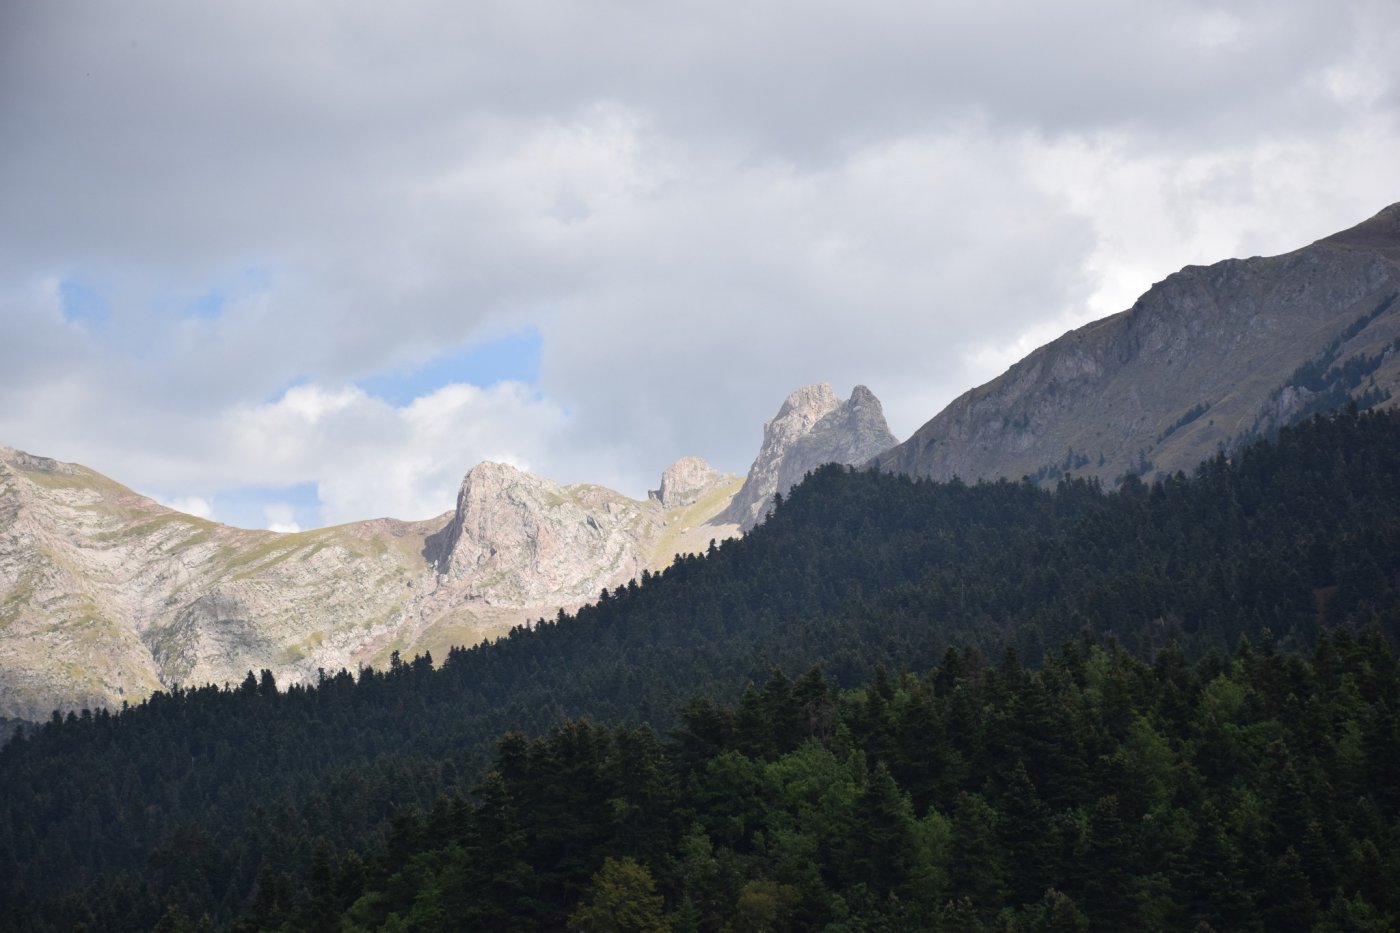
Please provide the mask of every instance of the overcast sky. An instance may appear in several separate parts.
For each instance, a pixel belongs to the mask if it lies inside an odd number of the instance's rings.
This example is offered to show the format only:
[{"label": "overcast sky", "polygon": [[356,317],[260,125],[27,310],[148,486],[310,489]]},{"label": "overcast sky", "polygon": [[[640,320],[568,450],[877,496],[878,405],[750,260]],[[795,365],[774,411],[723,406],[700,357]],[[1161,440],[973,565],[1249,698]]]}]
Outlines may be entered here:
[{"label": "overcast sky", "polygon": [[1400,196],[1400,2],[1182,2],[608,2],[35,2],[0,0],[0,444],[86,464],[164,502],[239,525],[289,529],[384,515],[422,519],[450,509],[463,473],[481,459],[505,460],[563,482],[597,481],[641,497],[668,463],[690,453],[742,474],[783,397],[802,384],[869,385],[902,439],[958,395],[1069,328],[1126,308],[1148,286],[1186,264],[1286,251],[1363,220]]}]

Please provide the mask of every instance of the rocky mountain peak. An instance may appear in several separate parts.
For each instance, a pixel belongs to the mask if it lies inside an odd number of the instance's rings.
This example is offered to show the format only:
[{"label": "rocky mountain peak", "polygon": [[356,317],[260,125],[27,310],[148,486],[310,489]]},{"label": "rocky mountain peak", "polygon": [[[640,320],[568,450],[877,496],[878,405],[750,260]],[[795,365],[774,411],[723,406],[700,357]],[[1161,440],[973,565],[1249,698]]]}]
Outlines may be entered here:
[{"label": "rocky mountain peak", "polygon": [[785,400],[775,417],[765,424],[765,442],[768,438],[769,431],[799,435],[806,432],[819,420],[841,404],[830,384],[822,383],[802,387],[792,392]]},{"label": "rocky mountain peak", "polygon": [[746,531],[756,525],[768,511],[775,493],[787,491],[813,469],[828,462],[859,464],[894,446],[898,442],[888,429],[880,402],[866,386],[856,386],[848,400],[841,402],[828,384],[803,387],[789,395],[773,419],[765,423],[763,444],[738,495],[718,520],[737,523]]},{"label": "rocky mountain peak", "polygon": [[660,518],[641,504],[603,487],[588,484],[567,487],[505,464],[485,462],[469,470],[460,488],[456,510],[447,528],[445,546],[438,556],[438,570],[451,582],[461,585],[466,599],[482,599],[499,606],[560,605],[596,596],[601,587],[640,573],[645,560],[636,547],[642,524],[657,524]]},{"label": "rocky mountain peak", "polygon": [[76,466],[45,457],[36,456],[15,448],[0,446],[0,462],[24,472],[54,474],[75,475],[78,471]]},{"label": "rocky mountain peak", "polygon": [[659,502],[665,510],[691,505],[703,498],[707,493],[730,479],[717,472],[703,458],[688,456],[676,461],[663,471],[660,488],[648,492],[649,498]]}]

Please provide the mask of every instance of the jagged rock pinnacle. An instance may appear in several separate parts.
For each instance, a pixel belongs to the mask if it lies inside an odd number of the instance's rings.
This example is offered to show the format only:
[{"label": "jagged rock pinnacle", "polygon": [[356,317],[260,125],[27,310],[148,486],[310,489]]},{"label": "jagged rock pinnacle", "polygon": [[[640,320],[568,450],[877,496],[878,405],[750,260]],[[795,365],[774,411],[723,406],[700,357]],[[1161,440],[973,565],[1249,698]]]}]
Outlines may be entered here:
[{"label": "jagged rock pinnacle", "polygon": [[827,383],[803,387],[787,397],[776,416],[765,424],[763,444],[738,495],[718,520],[739,524],[746,532],[765,516],[777,491],[786,494],[807,472],[825,463],[859,464],[897,444],[897,439],[889,432],[879,400],[865,386],[856,386],[848,400],[841,403]]}]

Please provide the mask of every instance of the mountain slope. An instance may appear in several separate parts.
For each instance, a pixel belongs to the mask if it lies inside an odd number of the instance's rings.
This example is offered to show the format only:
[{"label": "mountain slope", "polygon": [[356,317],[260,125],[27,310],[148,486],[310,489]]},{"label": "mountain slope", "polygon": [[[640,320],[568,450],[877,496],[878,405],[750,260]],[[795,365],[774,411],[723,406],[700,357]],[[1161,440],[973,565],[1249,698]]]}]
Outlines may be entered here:
[{"label": "mountain slope", "polygon": [[1111,484],[1127,473],[1152,474],[1189,470],[1200,460],[1315,411],[1339,407],[1354,398],[1364,407],[1385,402],[1400,389],[1400,203],[1355,227],[1280,257],[1229,260],[1206,267],[1189,266],[1152,287],[1131,309],[1072,331],[1028,355],[995,380],[962,395],[902,444],[871,461],[882,469],[935,478],[1056,478],[1064,472],[1098,476]]},{"label": "mountain slope", "polygon": [[166,508],[89,469],[0,447],[0,718],[44,719],[52,709],[115,707],[176,683],[239,682],[248,670],[270,669],[282,682],[315,681],[319,671],[387,663],[392,652],[446,651],[453,644],[473,644],[525,621],[576,607],[606,586],[614,586],[737,532],[735,526],[706,524],[737,490],[739,479],[687,464],[691,485],[669,510],[659,501],[637,501],[593,484],[567,487],[499,464],[481,464],[466,475],[456,512],[420,523],[381,519],[292,534],[235,529]]},{"label": "mountain slope", "polygon": [[0,674],[0,713],[37,719],[55,707],[114,706],[173,683],[236,680],[249,669],[272,668],[291,679],[314,677],[317,667],[351,664],[403,622],[404,594],[425,581],[420,552],[435,523],[380,520],[288,535],[231,528],[170,510],[86,468],[8,450],[0,451]]}]

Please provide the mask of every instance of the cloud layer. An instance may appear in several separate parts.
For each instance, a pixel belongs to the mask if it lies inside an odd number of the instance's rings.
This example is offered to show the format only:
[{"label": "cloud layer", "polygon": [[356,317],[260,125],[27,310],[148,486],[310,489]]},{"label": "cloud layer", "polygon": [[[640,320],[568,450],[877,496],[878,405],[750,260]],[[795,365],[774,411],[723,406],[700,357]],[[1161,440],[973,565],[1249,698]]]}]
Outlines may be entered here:
[{"label": "cloud layer", "polygon": [[[141,490],[227,520],[287,528],[389,514],[418,519],[448,510],[462,473],[480,459],[508,459],[563,481],[598,480],[639,496],[668,462],[690,453],[742,472],[780,399],[801,383],[869,384],[903,437],[952,398],[1067,328],[1124,308],[1150,284],[1187,263],[1287,250],[1356,222],[1400,197],[1392,164],[1400,137],[1400,7],[1359,1],[1231,4],[1001,3],[732,4],[430,3],[372,4],[134,2],[67,15],[55,4],[7,4],[0,11],[0,383],[0,442],[87,463]],[[355,388],[499,343],[522,331],[538,336],[538,359],[502,381],[416,385],[412,400]],[[313,488],[310,504],[275,490]]]}]

